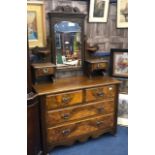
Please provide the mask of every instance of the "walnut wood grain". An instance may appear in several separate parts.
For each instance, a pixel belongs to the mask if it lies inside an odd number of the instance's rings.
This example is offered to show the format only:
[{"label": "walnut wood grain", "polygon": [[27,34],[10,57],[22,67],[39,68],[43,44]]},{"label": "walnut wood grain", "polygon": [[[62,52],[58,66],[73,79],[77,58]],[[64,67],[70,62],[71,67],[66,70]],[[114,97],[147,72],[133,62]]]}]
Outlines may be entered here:
[{"label": "walnut wood grain", "polygon": [[94,117],[94,118],[82,121],[57,127],[52,127],[47,129],[47,143],[50,144],[55,143],[53,142],[58,142],[62,140],[73,138],[75,138],[80,135],[82,135],[93,132],[99,130],[108,128],[113,127],[114,123],[113,125],[114,116],[112,115],[108,115],[104,116]]},{"label": "walnut wood grain", "polygon": [[79,136],[68,139],[65,139],[58,142],[55,142],[51,144],[47,145],[47,148],[48,152],[51,152],[52,149],[57,146],[68,146],[72,145],[77,141],[82,142],[84,142],[89,139],[88,138],[92,137],[90,138],[96,138],[100,136],[105,133],[110,132],[111,132],[111,129],[109,128],[104,129],[99,130],[89,133],[87,133],[83,135],[79,135]]},{"label": "walnut wood grain", "polygon": [[58,110],[48,111],[47,114],[46,119],[47,117],[46,124],[47,122],[47,127],[52,127],[50,126],[58,125],[60,123],[64,123],[70,121],[74,121],[80,119],[85,119],[96,115],[100,115],[112,113],[114,112],[114,100],[110,100],[112,101],[102,101],[89,104],[81,105],[76,106],[68,108]]},{"label": "walnut wood grain", "polygon": [[52,95],[47,95],[46,98],[46,104],[47,110],[49,110],[57,108],[62,108],[68,106],[75,105],[81,103],[82,103],[83,99],[83,95],[82,90],[78,90],[80,91],[75,91],[71,92],[63,93]]},{"label": "walnut wood grain", "polygon": [[116,133],[117,119],[117,114],[118,92],[118,88],[120,81],[114,79],[109,77],[97,77],[89,78],[85,76],[78,77],[72,77],[68,78],[58,79],[53,83],[43,84],[34,85],[33,87],[37,93],[40,97],[41,105],[40,109],[41,111],[42,137],[43,143],[43,148],[45,155],[50,152],[52,148],[56,146],[63,145],[69,145],[73,144],[76,140],[80,141],[84,141],[91,137],[95,138],[106,132],[109,132],[114,134]]},{"label": "walnut wood grain", "polygon": [[98,87],[87,89],[86,90],[86,102],[94,101],[103,99],[114,98],[116,94],[116,86],[114,85],[107,85],[109,86]]}]

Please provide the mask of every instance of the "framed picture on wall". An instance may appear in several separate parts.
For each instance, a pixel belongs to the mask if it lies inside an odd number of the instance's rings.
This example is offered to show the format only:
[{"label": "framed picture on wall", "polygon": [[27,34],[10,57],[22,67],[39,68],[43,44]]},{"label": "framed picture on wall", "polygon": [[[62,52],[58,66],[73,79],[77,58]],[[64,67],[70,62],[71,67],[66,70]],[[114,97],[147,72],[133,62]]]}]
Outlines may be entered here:
[{"label": "framed picture on wall", "polygon": [[109,7],[109,0],[92,0],[90,1],[89,16],[89,22],[107,22]]},{"label": "framed picture on wall", "polygon": [[110,62],[111,65],[110,66],[110,75],[114,77],[128,78],[128,49],[111,49],[110,57],[111,61],[110,59],[111,64]]},{"label": "framed picture on wall", "polygon": [[128,26],[128,0],[117,0],[117,28],[127,28]]},{"label": "framed picture on wall", "polygon": [[29,47],[32,48],[37,46],[40,47],[45,47],[46,45],[46,37],[45,24],[45,20],[44,3],[41,1],[28,1],[27,4],[27,23],[28,35]]}]

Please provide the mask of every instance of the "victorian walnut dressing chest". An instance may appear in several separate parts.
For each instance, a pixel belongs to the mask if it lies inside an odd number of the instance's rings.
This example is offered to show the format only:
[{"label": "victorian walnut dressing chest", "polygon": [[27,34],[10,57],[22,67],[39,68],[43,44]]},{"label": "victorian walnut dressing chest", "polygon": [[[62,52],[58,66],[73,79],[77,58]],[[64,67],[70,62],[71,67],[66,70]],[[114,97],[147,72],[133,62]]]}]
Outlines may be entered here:
[{"label": "victorian walnut dressing chest", "polygon": [[116,133],[117,117],[117,109],[118,91],[119,81],[112,79],[114,78],[100,76],[96,77],[90,78],[83,76],[77,77],[70,77],[61,79],[57,79],[54,83],[46,84],[40,84],[34,85],[34,89],[40,98],[41,120],[41,125],[43,144],[43,151],[45,155],[49,153],[55,146],[62,145],[69,145],[73,144],[77,140],[81,142],[86,140],[90,137],[96,138],[102,134],[108,132],[114,134]]},{"label": "victorian walnut dressing chest", "polygon": [[[109,132],[113,134],[116,134],[117,118],[118,86],[120,82],[110,77],[98,76],[94,76],[90,78],[82,73],[86,73],[86,69],[90,73],[95,70],[102,70],[107,68],[107,62],[99,61],[92,61],[86,62],[92,65],[92,70],[88,70],[89,66],[86,68],[84,61],[86,60],[84,46],[84,29],[85,15],[80,12],[77,7],[72,8],[68,6],[66,7],[57,7],[56,10],[49,13],[50,40],[51,62],[40,64],[31,64],[33,71],[33,79],[34,83],[32,91],[34,92],[35,96],[31,101],[35,107],[32,109],[35,113],[33,120],[38,122],[34,126],[32,120],[28,125],[29,130],[33,128],[34,132],[30,134],[27,139],[33,142],[33,147],[28,147],[36,153],[29,153],[29,155],[35,155],[39,152],[43,152],[44,155],[50,153],[53,148],[60,145],[71,145],[76,141],[85,142],[89,137],[96,138],[104,133]],[[37,83],[37,78],[44,76],[51,76],[57,77],[56,72],[61,70],[73,72],[82,72],[81,76],[72,76],[64,78],[63,73],[61,74],[61,78],[57,78],[49,83]],[[31,138],[35,131],[36,134],[32,141]],[[34,112],[28,111],[31,115]],[[37,136],[39,139],[37,144]]]}]

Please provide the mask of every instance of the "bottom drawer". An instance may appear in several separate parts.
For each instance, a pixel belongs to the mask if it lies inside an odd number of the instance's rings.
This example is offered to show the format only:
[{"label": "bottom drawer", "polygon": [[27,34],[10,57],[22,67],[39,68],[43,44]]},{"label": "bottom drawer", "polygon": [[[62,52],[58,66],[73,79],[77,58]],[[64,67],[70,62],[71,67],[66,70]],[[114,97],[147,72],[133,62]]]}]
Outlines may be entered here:
[{"label": "bottom drawer", "polygon": [[47,142],[50,146],[51,143],[58,142],[63,140],[72,138],[72,139],[82,135],[97,131],[98,130],[103,129],[112,128],[114,124],[114,117],[111,113],[110,115],[96,117],[88,120],[83,121],[65,125],[57,127],[48,128],[47,131]]}]

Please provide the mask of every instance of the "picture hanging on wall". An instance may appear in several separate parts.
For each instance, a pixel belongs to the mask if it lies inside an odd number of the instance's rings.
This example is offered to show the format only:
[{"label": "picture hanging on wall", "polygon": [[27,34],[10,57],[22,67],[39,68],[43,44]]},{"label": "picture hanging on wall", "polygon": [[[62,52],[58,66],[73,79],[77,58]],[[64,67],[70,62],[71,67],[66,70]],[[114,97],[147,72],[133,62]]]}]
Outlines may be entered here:
[{"label": "picture hanging on wall", "polygon": [[117,0],[117,28],[128,28],[128,0]]},{"label": "picture hanging on wall", "polygon": [[44,7],[44,3],[40,1],[31,1],[27,2],[27,23],[28,35],[29,47],[32,48],[37,46],[40,47],[45,47],[46,45],[46,39],[45,24],[45,20],[44,22],[45,18]]},{"label": "picture hanging on wall", "polygon": [[111,61],[110,72],[111,76],[116,77],[128,78],[128,49],[111,49],[110,57]]},{"label": "picture hanging on wall", "polygon": [[109,0],[92,0],[90,1],[89,16],[89,22],[107,22],[109,7]]}]

